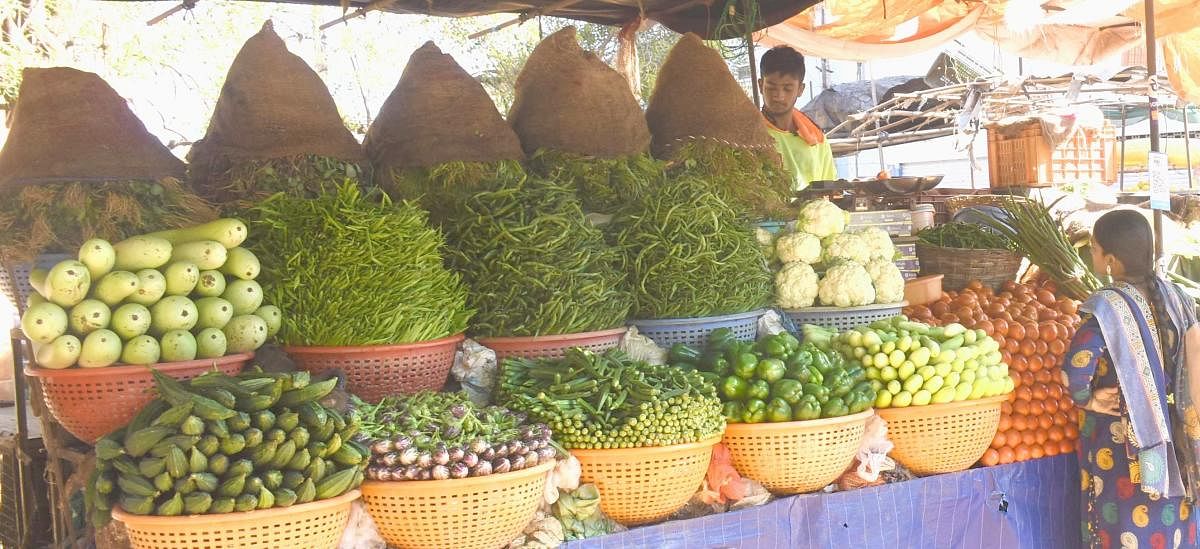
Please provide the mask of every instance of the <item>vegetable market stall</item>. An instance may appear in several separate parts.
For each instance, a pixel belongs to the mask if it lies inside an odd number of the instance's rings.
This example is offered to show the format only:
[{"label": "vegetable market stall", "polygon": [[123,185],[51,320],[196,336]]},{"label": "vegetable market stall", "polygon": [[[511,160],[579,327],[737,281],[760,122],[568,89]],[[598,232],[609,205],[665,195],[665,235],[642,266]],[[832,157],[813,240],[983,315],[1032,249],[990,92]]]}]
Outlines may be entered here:
[{"label": "vegetable market stall", "polygon": [[803,495],[780,499],[761,507],[688,520],[675,521],[603,537],[568,543],[568,549],[715,547],[954,547],[963,549],[1019,547],[1054,547],[1064,549],[1079,547],[1079,482],[1077,460],[1073,454],[1026,462],[977,469],[840,493]]}]

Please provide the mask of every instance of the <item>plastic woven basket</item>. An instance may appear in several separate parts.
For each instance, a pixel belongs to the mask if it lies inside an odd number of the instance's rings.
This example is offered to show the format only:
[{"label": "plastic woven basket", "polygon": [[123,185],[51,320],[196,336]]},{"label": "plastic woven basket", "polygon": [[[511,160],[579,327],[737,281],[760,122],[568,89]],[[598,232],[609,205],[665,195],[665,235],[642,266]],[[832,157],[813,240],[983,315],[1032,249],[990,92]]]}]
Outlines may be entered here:
[{"label": "plastic woven basket", "polygon": [[[86,443],[93,444],[101,437],[127,424],[155,395],[148,390],[155,387],[150,367],[134,365],[97,368],[46,369],[27,366],[24,375],[38,379],[44,400],[53,416],[73,435]],[[190,379],[214,368],[229,375],[236,375],[253,357],[254,353],[242,353],[219,358],[156,364],[151,366],[165,375],[181,380]]]},{"label": "plastic woven basket", "polygon": [[567,349],[576,347],[598,352],[603,352],[616,347],[627,329],[623,327],[614,329],[581,333],[546,336],[479,338],[479,343],[495,351],[498,361],[508,357],[539,358],[561,358]]},{"label": "plastic woven basket", "polygon": [[835,481],[854,460],[865,431],[866,422],[874,415],[872,409],[857,414],[841,417],[794,422],[727,425],[722,442],[729,448],[734,466],[742,475],[760,482],[770,491],[781,494],[795,494],[818,490]]},{"label": "plastic woven basket", "polygon": [[465,339],[462,333],[445,338],[409,344],[350,347],[310,346],[284,346],[285,352],[295,360],[299,368],[318,374],[337,369],[345,374],[349,391],[367,401],[375,402],[387,396],[414,393],[424,390],[440,390],[445,383],[453,364],[457,347]]},{"label": "plastic woven basket", "polygon": [[927,475],[954,472],[965,470],[981,458],[995,436],[999,424],[1002,403],[1007,399],[1007,394],[978,400],[899,408],[880,409],[875,412],[887,422],[888,438],[895,444],[891,456],[918,475]]},{"label": "plastic woven basket", "polygon": [[636,326],[640,334],[647,336],[660,346],[668,347],[676,343],[681,343],[701,347],[705,344],[709,333],[719,328],[731,328],[737,340],[750,341],[756,340],[758,319],[765,313],[765,308],[749,312],[710,317],[678,319],[632,320],[628,323]]},{"label": "plastic woven basket", "polygon": [[878,320],[888,319],[901,314],[907,302],[895,303],[897,304],[875,305],[845,308],[831,307],[813,307],[802,309],[784,311],[789,318],[799,327],[805,324],[810,324],[822,327],[844,331],[867,325]]},{"label": "plastic woven basket", "polygon": [[986,285],[998,290],[1004,282],[1014,280],[1021,267],[1022,256],[1016,252],[1000,249],[966,249],[935,246],[923,243],[917,243],[917,252],[922,275],[945,274],[942,285],[945,290],[957,291],[963,289],[973,280],[979,280]]},{"label": "plastic woven basket", "polygon": [[347,525],[352,504],[361,495],[357,489],[337,497],[283,508],[221,514],[212,514],[171,517],[130,515],[115,507],[112,518],[124,523],[133,549],[279,549],[283,548],[332,549],[337,547]]},{"label": "plastic woven basket", "polygon": [[552,461],[515,472],[478,477],[438,481],[366,482],[361,488],[367,509],[389,546],[403,549],[417,548],[493,549],[505,546],[519,535],[532,520],[543,497],[547,474],[556,464]]},{"label": "plastic woven basket", "polygon": [[42,268],[49,269],[59,262],[73,258],[66,254],[43,254],[32,263],[7,264],[0,268],[0,291],[13,305],[19,313],[23,313],[27,299],[33,292],[32,287],[29,282],[30,273],[35,268]]},{"label": "plastic woven basket", "polygon": [[710,463],[712,448],[720,439],[715,438],[695,443],[667,446],[623,449],[574,450],[570,452],[581,462],[582,482],[596,484],[601,494],[600,505],[603,512],[614,520],[626,526],[652,523],[666,519],[684,506],[700,487]]}]

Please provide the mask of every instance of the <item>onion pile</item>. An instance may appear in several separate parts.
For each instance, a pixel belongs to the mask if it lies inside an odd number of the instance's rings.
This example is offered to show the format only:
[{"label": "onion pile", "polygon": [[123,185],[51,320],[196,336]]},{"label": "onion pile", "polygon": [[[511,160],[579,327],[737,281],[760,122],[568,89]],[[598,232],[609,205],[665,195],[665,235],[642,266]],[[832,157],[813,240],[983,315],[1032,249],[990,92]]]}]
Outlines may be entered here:
[{"label": "onion pile", "polygon": [[531,467],[556,458],[557,451],[551,442],[551,431],[545,424],[527,424],[525,415],[497,406],[478,408],[462,393],[438,393],[426,391],[412,396],[387,398],[375,405],[363,404],[357,409],[362,425],[361,434],[371,453],[366,478],[377,481],[408,481],[457,479],[505,473]]},{"label": "onion pile", "polygon": [[1009,365],[1016,389],[1004,404],[998,432],[981,460],[984,465],[993,465],[1057,455],[1074,451],[1078,428],[1074,403],[1061,380],[1061,364],[1080,321],[1077,301],[1055,295],[1056,288],[1052,282],[1033,284],[1004,283],[999,294],[974,280],[961,292],[948,292],[938,301],[924,306],[908,307],[905,312],[913,319],[935,324],[958,322],[970,328],[983,330],[1001,344],[1003,361]]}]

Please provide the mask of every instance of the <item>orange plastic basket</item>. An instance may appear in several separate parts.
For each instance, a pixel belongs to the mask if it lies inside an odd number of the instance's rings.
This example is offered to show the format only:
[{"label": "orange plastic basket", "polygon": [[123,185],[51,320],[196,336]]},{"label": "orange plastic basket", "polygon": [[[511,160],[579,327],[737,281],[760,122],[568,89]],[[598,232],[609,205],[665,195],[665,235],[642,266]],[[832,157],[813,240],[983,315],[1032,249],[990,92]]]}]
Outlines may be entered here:
[{"label": "orange plastic basket", "polygon": [[508,357],[537,358],[561,358],[567,349],[578,347],[600,353],[616,347],[627,328],[622,327],[608,330],[561,335],[526,337],[507,337],[479,338],[479,343],[495,351],[498,361]]},{"label": "orange plastic basket", "polygon": [[832,418],[778,423],[728,424],[722,442],[729,448],[734,466],[742,475],[760,482],[770,491],[783,494],[795,494],[818,490],[835,481],[847,468],[855,458],[865,430],[866,423],[874,413],[871,409],[854,415]]},{"label": "orange plastic basket", "polygon": [[359,498],[359,490],[353,490],[337,497],[289,507],[245,512],[167,517],[130,515],[114,507],[113,518],[124,523],[133,549],[249,549],[253,548],[270,549],[292,548],[301,549],[335,549],[346,527],[353,502]]},{"label": "orange plastic basket", "polygon": [[459,344],[464,338],[463,333],[435,340],[406,344],[351,347],[317,346],[285,346],[284,350],[296,361],[298,367],[318,375],[338,368],[345,374],[350,392],[367,401],[375,402],[387,396],[414,393],[424,390],[440,390],[446,382]]},{"label": "orange plastic basket", "polygon": [[[44,401],[52,414],[72,435],[92,445],[101,437],[127,424],[139,411],[156,396],[148,390],[155,387],[150,367],[137,365],[96,368],[46,369],[27,366],[24,371],[26,376],[38,379]],[[228,375],[235,375],[254,357],[253,353],[242,353],[219,358],[156,364],[151,366],[164,374],[180,380],[190,379],[214,368]]]},{"label": "orange plastic basket", "polygon": [[984,399],[900,408],[879,409],[875,412],[887,422],[888,437],[894,444],[891,456],[917,475],[927,475],[963,471],[980,459],[995,436],[999,423],[1002,403],[1007,399],[1008,394]]},{"label": "orange plastic basket", "polygon": [[495,549],[509,545],[531,521],[542,500],[548,472],[556,465],[552,460],[533,467],[513,472],[472,478],[435,481],[365,482],[361,488],[367,509],[382,535],[391,547],[408,548]]},{"label": "orange plastic basket", "polygon": [[581,482],[596,484],[601,494],[600,505],[603,512],[615,521],[627,526],[651,523],[664,520],[683,507],[700,488],[710,463],[713,446],[721,441],[719,437],[704,441],[679,445],[622,449],[570,450],[581,463]]}]

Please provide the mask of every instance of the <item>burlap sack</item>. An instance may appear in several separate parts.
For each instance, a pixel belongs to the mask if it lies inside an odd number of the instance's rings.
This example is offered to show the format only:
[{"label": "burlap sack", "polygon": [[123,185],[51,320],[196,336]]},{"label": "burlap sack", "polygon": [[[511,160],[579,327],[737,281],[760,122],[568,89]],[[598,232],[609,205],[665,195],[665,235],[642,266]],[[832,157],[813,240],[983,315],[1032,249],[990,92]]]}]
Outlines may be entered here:
[{"label": "burlap sack", "polygon": [[65,67],[50,68],[27,68],[23,72],[19,95],[12,113],[10,132],[0,153],[0,189],[7,189],[21,184],[60,181],[96,181],[155,180],[166,176],[181,177],[185,171],[185,165],[150,133],[129,108],[125,100],[98,75]]},{"label": "burlap sack", "polygon": [[363,160],[362,148],[343,123],[336,106],[327,88],[320,78],[302,59],[288,51],[284,42],[274,31],[271,22],[267,21],[260,32],[248,40],[233,61],[219,97],[205,137],[194,144],[188,158],[192,164],[194,176],[224,171],[232,163],[251,160],[266,160],[308,154],[353,161]]},{"label": "burlap sack", "polygon": [[645,153],[650,143],[650,134],[643,112],[624,78],[595,55],[582,49],[577,41],[575,27],[567,27],[544,39],[533,51],[518,77],[515,88],[515,100],[507,118],[520,138],[525,151],[531,154],[539,149],[550,149],[608,158]]},{"label": "burlap sack", "polygon": [[774,143],[767,130],[762,115],[733,77],[721,55],[715,50],[706,46],[698,36],[689,33],[683,36],[670,52],[661,69],[646,112],[647,121],[653,137],[651,152],[658,158],[669,159],[678,148],[690,141],[701,140],[725,143],[730,146],[773,153]]},{"label": "burlap sack", "polygon": [[523,159],[520,141],[500,115],[491,99],[480,83],[473,78],[449,55],[444,53],[432,42],[428,42],[412,54],[399,81],[368,130],[364,145],[368,156],[376,167],[377,176],[389,173],[392,168],[400,169],[430,167],[452,161],[485,162]]}]

